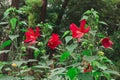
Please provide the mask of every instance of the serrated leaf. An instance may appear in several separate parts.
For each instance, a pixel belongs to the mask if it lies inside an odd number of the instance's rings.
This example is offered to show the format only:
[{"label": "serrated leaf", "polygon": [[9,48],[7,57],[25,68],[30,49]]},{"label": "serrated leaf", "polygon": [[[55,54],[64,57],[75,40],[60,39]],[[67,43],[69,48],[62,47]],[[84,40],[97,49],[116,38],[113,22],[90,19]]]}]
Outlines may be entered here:
[{"label": "serrated leaf", "polygon": [[66,48],[71,54],[77,46],[77,44],[70,44],[72,45],[68,45]]},{"label": "serrated leaf", "polygon": [[93,51],[89,50],[84,50],[82,53],[82,54],[87,56],[91,56],[91,52]]},{"label": "serrated leaf", "polygon": [[62,37],[62,38],[69,34],[71,32],[69,31],[65,31]]},{"label": "serrated leaf", "polygon": [[12,41],[16,38],[20,36],[18,35],[9,35],[9,37]]},{"label": "serrated leaf", "polygon": [[22,74],[26,72],[28,72],[32,69],[29,68],[28,69],[22,70],[21,69],[20,74]]},{"label": "serrated leaf", "polygon": [[95,80],[99,80],[99,76],[101,76],[101,72],[97,71],[93,72],[93,74],[94,78],[95,76]]},{"label": "serrated leaf", "polygon": [[62,53],[62,54],[60,58],[60,61],[65,61],[70,55],[70,53],[69,52],[66,52]]},{"label": "serrated leaf", "polygon": [[74,80],[74,79],[77,75],[78,71],[77,73],[77,68],[70,68],[69,70],[68,68],[67,76],[69,76],[70,80]]},{"label": "serrated leaf", "polygon": [[84,15],[82,18],[83,19],[87,20],[88,18],[89,17]]},{"label": "serrated leaf", "polygon": [[85,73],[87,74],[83,73],[80,73],[78,76],[78,80],[93,80],[93,79],[92,75]]},{"label": "serrated leaf", "polygon": [[25,80],[32,80],[36,79],[32,76],[26,76],[22,78]]},{"label": "serrated leaf", "polygon": [[109,25],[103,21],[99,21],[100,24]]},{"label": "serrated leaf", "polygon": [[116,71],[110,70],[106,70],[102,72],[109,74],[114,74],[120,76],[120,73]]},{"label": "serrated leaf", "polygon": [[39,50],[39,49],[33,46],[27,46],[27,47],[32,49],[35,50]]},{"label": "serrated leaf", "polygon": [[66,45],[72,38],[72,36],[67,36],[65,37]]},{"label": "serrated leaf", "polygon": [[36,68],[43,69],[49,69],[51,67],[45,66],[38,65],[36,66],[32,66],[32,68]]},{"label": "serrated leaf", "polygon": [[0,54],[5,53],[7,53],[11,50],[2,50],[1,52],[0,50]]},{"label": "serrated leaf", "polygon": [[100,38],[104,38],[106,36],[104,34],[100,33],[99,33],[96,35]]},{"label": "serrated leaf", "polygon": [[113,64],[113,62],[109,59],[106,57],[101,57],[100,60],[106,63]]},{"label": "serrated leaf", "polygon": [[64,68],[58,68],[51,70],[51,75],[47,78],[52,79],[53,79],[53,77],[63,73],[66,69]]},{"label": "serrated leaf", "polygon": [[88,10],[82,14],[84,14],[84,15],[92,13],[90,12],[92,11]]},{"label": "serrated leaf", "polygon": [[99,58],[97,57],[99,56],[84,56],[83,59],[88,60],[86,61],[91,62]]},{"label": "serrated leaf", "polygon": [[13,30],[15,29],[17,21],[17,18],[12,18],[11,20],[10,18],[10,23]]},{"label": "serrated leaf", "polygon": [[25,21],[21,21],[20,20],[19,25],[23,25],[28,26],[28,25]]},{"label": "serrated leaf", "polygon": [[4,77],[0,77],[0,80],[18,80],[20,79],[17,79],[17,76],[16,78],[12,76],[2,76]]},{"label": "serrated leaf", "polygon": [[4,25],[8,24],[8,22],[0,22],[0,25]]},{"label": "serrated leaf", "polygon": [[27,63],[27,61],[12,61],[12,63],[15,63],[19,68],[23,63]]},{"label": "serrated leaf", "polygon": [[10,45],[12,42],[11,40],[6,40],[8,41],[3,42],[1,46],[0,45],[0,50],[1,50],[6,47]]}]

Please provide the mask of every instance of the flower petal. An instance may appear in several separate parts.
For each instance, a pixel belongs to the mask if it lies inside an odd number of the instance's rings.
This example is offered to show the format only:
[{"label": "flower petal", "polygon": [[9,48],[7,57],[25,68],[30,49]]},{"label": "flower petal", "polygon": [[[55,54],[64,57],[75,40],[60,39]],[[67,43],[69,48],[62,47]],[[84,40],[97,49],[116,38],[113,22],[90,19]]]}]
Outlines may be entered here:
[{"label": "flower petal", "polygon": [[79,28],[73,23],[71,24],[70,25],[70,30],[73,31],[79,30]]},{"label": "flower petal", "polygon": [[39,34],[40,28],[38,27],[36,27],[36,31],[35,34],[37,37],[40,36],[40,32]]},{"label": "flower petal", "polygon": [[83,31],[84,31],[85,23],[86,25],[86,20],[84,18],[82,21],[81,19],[80,26],[80,30]]},{"label": "flower petal", "polygon": [[88,33],[90,30],[90,26],[88,26],[84,31],[84,33]]}]

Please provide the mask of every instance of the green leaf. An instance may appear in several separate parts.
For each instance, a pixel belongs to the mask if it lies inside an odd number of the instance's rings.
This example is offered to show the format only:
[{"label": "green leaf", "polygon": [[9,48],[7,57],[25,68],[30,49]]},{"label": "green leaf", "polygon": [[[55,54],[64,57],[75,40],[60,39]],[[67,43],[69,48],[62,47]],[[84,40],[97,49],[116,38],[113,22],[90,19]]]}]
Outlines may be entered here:
[{"label": "green leaf", "polygon": [[72,38],[72,36],[67,36],[65,37],[66,45]]},{"label": "green leaf", "polygon": [[89,62],[91,62],[99,58],[97,57],[99,56],[84,56],[83,58]]},{"label": "green leaf", "polygon": [[0,54],[5,53],[7,53],[11,50],[2,50],[1,52],[0,50]]},{"label": "green leaf", "polygon": [[27,47],[32,49],[35,50],[39,50],[39,49],[33,46],[27,46]]},{"label": "green leaf", "polygon": [[19,25],[23,25],[28,26],[28,24],[24,21],[19,21]]},{"label": "green leaf", "polygon": [[100,57],[100,60],[106,63],[113,64],[113,62],[109,59],[106,57]]},{"label": "green leaf", "polygon": [[83,19],[87,20],[88,18],[89,17],[84,15],[81,20]]},{"label": "green leaf", "polygon": [[87,56],[91,56],[91,54],[92,50],[84,50],[82,53],[82,54]]},{"label": "green leaf", "polygon": [[66,48],[71,54],[77,46],[77,44],[70,44],[72,45],[68,45]]},{"label": "green leaf", "polygon": [[16,8],[12,7],[8,8],[4,13],[4,15],[2,19],[3,20],[8,16],[9,16],[10,13],[16,10]]},{"label": "green leaf", "polygon": [[87,73],[80,73],[78,76],[78,80],[93,80],[93,79],[92,75],[91,75]]},{"label": "green leaf", "polygon": [[3,42],[1,46],[0,45],[0,50],[1,50],[6,47],[10,45],[12,42],[11,40],[6,40],[8,41]]},{"label": "green leaf", "polygon": [[67,75],[69,76],[70,80],[74,80],[77,75],[78,71],[77,73],[77,68],[72,68],[68,69]]},{"label": "green leaf", "polygon": [[103,21],[99,21],[100,24],[109,25]]},{"label": "green leaf", "polygon": [[112,74],[120,76],[120,73],[116,71],[110,70],[107,70],[103,71],[103,73]]},{"label": "green leaf", "polygon": [[91,14],[91,10],[87,10],[87,11],[83,13],[84,15]]},{"label": "green leaf", "polygon": [[32,80],[36,79],[32,76],[27,76],[23,77],[23,80]]},{"label": "green leaf", "polygon": [[103,71],[103,75],[108,79],[106,80],[113,80],[111,78],[111,74],[107,73],[104,73]]},{"label": "green leaf", "polygon": [[62,37],[62,38],[69,34],[71,32],[69,31],[65,31]]},{"label": "green leaf", "polygon": [[35,69],[37,68],[42,69],[49,69],[51,67],[45,66],[38,65],[36,66],[32,66],[32,68],[36,68]]},{"label": "green leaf", "polygon": [[16,77],[10,76],[2,76],[4,77],[0,77],[0,80],[20,80]]},{"label": "green leaf", "polygon": [[39,56],[40,52],[40,50],[35,50],[34,53],[34,57],[37,58]]},{"label": "green leaf", "polygon": [[12,61],[12,63],[15,63],[19,68],[23,63],[27,63],[27,61]]},{"label": "green leaf", "polygon": [[0,25],[4,25],[8,24],[8,22],[0,22]]},{"label": "green leaf", "polygon": [[9,35],[9,37],[12,41],[16,38],[20,36],[18,35]]},{"label": "green leaf", "polygon": [[103,38],[107,36],[103,35],[105,34],[99,33],[96,35],[100,38]]},{"label": "green leaf", "polygon": [[12,18],[11,20],[10,18],[10,23],[13,30],[15,29],[17,21],[17,18]]},{"label": "green leaf", "polygon": [[99,80],[100,75],[101,77],[101,72],[97,71],[93,72],[93,74],[94,78],[95,76],[95,80]]},{"label": "green leaf", "polygon": [[70,53],[69,52],[66,52],[62,53],[62,54],[60,58],[60,60],[61,62],[66,60],[70,55]]},{"label": "green leaf", "polygon": [[60,74],[64,74],[62,73],[67,69],[63,68],[58,68],[51,70],[51,75],[47,77],[50,79],[55,80],[52,78]]}]

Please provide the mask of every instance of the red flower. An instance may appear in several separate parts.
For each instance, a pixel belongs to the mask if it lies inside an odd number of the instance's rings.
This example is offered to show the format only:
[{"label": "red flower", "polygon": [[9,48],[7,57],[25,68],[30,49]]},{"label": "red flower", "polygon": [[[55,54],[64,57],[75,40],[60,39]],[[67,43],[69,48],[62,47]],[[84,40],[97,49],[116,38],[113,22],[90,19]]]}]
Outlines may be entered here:
[{"label": "red flower", "polygon": [[39,30],[40,31],[39,27],[36,27],[36,31],[32,30],[34,29],[29,28],[27,32],[25,33],[26,37],[27,38],[23,41],[26,42],[30,42],[30,44],[32,44],[36,43],[36,39],[40,36]]},{"label": "red flower", "polygon": [[49,40],[47,45],[52,49],[55,49],[58,45],[62,43],[59,39],[59,38],[58,34],[54,34],[54,32]]},{"label": "red flower", "polygon": [[79,42],[80,38],[81,38],[85,35],[84,34],[89,32],[90,28],[90,26],[89,26],[85,29],[86,20],[84,18],[80,23],[80,28],[77,27],[74,23],[70,24],[70,29],[72,33],[72,37],[75,38],[79,39],[78,40]]},{"label": "red flower", "polygon": [[92,66],[89,64],[88,63],[87,68],[84,69],[84,73],[89,72],[93,71],[92,70]]},{"label": "red flower", "polygon": [[102,39],[101,40],[102,45],[106,48],[111,48],[113,44],[113,42],[107,37]]}]

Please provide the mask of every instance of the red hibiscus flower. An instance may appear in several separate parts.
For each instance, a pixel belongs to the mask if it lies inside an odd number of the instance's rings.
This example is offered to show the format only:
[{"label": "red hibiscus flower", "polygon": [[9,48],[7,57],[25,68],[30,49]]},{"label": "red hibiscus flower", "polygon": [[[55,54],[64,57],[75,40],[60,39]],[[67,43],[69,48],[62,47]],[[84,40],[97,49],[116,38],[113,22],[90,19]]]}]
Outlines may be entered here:
[{"label": "red hibiscus flower", "polygon": [[102,39],[101,40],[102,45],[106,48],[111,48],[113,44],[113,42],[107,37]]},{"label": "red hibiscus flower", "polygon": [[25,33],[26,37],[27,38],[23,41],[26,42],[30,42],[30,44],[32,44],[36,43],[36,39],[40,36],[39,30],[40,31],[39,27],[36,27],[36,31],[32,30],[34,29],[29,28],[27,32]]},{"label": "red hibiscus flower", "polygon": [[88,63],[87,68],[84,69],[84,73],[89,72],[93,71],[92,70],[92,66],[89,64]]},{"label": "red hibiscus flower", "polygon": [[62,43],[59,39],[59,38],[58,34],[54,34],[54,32],[49,40],[47,45],[52,49],[55,49],[58,45]]},{"label": "red hibiscus flower", "polygon": [[78,40],[79,42],[80,38],[81,38],[85,35],[84,34],[89,32],[90,28],[90,26],[89,26],[85,29],[86,20],[84,18],[80,23],[80,28],[77,27],[74,23],[70,24],[70,29],[72,33],[72,37],[75,38],[79,39]]}]

